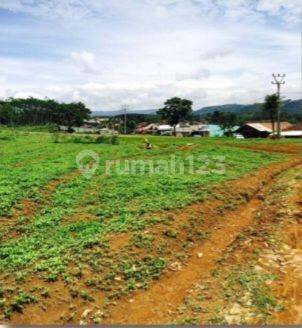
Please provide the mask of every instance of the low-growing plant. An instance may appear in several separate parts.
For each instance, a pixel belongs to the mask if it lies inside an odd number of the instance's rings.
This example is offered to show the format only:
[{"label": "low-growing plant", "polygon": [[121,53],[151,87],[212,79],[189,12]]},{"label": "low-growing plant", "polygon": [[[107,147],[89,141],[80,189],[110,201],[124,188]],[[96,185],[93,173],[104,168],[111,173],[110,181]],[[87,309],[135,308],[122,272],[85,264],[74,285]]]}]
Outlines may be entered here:
[{"label": "low-growing plant", "polygon": [[107,144],[118,145],[119,143],[119,139],[117,135],[100,135],[95,139],[95,143],[102,144]]},{"label": "low-growing plant", "polygon": [[171,238],[177,238],[178,234],[179,233],[175,230],[171,229],[168,229],[164,231],[164,235]]},{"label": "low-growing plant", "polygon": [[30,295],[25,292],[21,291],[15,298],[11,304],[10,306],[13,311],[20,312],[22,313],[24,309],[24,305],[37,302],[37,298],[34,296]]},{"label": "low-growing plant", "polygon": [[94,297],[90,295],[87,291],[80,291],[80,296],[86,301],[92,302],[95,301]]}]

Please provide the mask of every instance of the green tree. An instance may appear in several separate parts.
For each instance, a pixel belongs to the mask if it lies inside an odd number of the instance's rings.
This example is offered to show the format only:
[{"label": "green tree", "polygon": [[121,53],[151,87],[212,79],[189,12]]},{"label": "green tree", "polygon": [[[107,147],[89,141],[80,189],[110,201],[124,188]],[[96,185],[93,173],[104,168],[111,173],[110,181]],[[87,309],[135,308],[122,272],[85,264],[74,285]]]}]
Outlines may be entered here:
[{"label": "green tree", "polygon": [[272,95],[268,95],[265,97],[265,101],[263,105],[263,110],[265,114],[267,114],[270,119],[272,126],[273,135],[275,135],[275,130],[276,132],[275,125],[277,118],[277,114],[279,106],[280,108],[281,103],[279,98],[277,94],[270,94]]},{"label": "green tree", "polygon": [[220,113],[219,118],[217,123],[224,132],[224,134],[229,135],[233,132],[234,127],[238,124],[238,119],[236,114],[231,112],[227,112],[225,113]]},{"label": "green tree", "polygon": [[17,110],[10,104],[4,101],[1,101],[0,104],[0,124],[11,125],[13,125],[17,118],[18,114]]},{"label": "green tree", "polygon": [[161,118],[162,119],[166,120],[168,124],[169,124],[174,127],[173,128],[174,136],[176,136],[176,125],[183,120],[189,119],[193,113],[192,108],[192,101],[185,99],[183,99],[176,97],[173,98],[169,99],[164,103],[164,107],[158,110],[157,113]]},{"label": "green tree", "polygon": [[216,110],[212,113],[211,118],[211,123],[215,124],[219,124],[220,121],[221,123],[221,119],[222,113],[219,111]]},{"label": "green tree", "polygon": [[61,104],[58,109],[59,109],[59,116],[58,114],[59,119],[57,123],[60,123],[69,127],[76,126],[78,126],[82,124],[83,120],[88,119],[90,115],[90,110],[86,108],[84,104],[80,102],[77,103]]},{"label": "green tree", "polygon": [[0,102],[0,123],[6,124],[27,125],[42,125],[52,123],[70,126],[76,125],[77,126],[82,124],[84,120],[90,118],[90,111],[82,102],[72,103],[60,103],[54,100],[47,99],[43,100],[34,98],[12,98]]}]

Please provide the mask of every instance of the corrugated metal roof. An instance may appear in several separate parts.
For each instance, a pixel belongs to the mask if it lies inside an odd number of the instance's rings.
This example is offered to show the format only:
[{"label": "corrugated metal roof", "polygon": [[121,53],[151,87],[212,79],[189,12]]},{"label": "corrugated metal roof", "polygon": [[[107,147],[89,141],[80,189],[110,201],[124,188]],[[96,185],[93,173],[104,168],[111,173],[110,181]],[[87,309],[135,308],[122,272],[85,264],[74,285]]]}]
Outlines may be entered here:
[{"label": "corrugated metal roof", "polygon": [[245,125],[247,125],[261,132],[267,132],[271,133],[272,131],[273,130],[267,127],[261,123],[248,123]]},{"label": "corrugated metal roof", "polygon": [[[261,132],[265,132],[272,133],[272,124],[269,122],[249,122],[245,124]],[[284,130],[292,126],[291,125],[289,122],[280,122],[281,131],[282,130]],[[277,121],[275,124],[275,129],[277,129]]]},{"label": "corrugated metal roof", "polygon": [[159,125],[158,128],[159,131],[164,130],[172,130],[172,126],[168,125]]},{"label": "corrugated metal roof", "polygon": [[285,131],[281,132],[281,136],[286,137],[302,137],[302,130],[300,131],[296,130],[298,131]]}]

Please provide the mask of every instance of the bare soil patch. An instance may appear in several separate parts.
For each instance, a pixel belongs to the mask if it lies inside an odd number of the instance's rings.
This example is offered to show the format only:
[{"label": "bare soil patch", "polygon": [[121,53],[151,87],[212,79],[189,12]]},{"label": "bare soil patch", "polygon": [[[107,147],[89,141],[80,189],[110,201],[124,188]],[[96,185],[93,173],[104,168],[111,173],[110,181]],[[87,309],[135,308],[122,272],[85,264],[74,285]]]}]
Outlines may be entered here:
[{"label": "bare soil patch", "polygon": [[170,312],[167,321],[174,322],[201,324],[209,323],[240,324],[301,324],[302,320],[302,273],[301,269],[302,251],[301,237],[302,231],[301,212],[301,197],[302,185],[301,166],[298,166],[277,179],[267,192],[265,199],[255,213],[252,221],[227,248],[223,256],[217,261],[214,269],[207,274],[202,274],[197,282],[187,291],[182,303],[177,309]]},{"label": "bare soil patch", "polygon": [[[233,243],[240,234],[252,221],[256,212],[261,205],[265,196],[274,182],[274,178],[281,172],[300,163],[301,159],[296,159],[286,163],[278,164],[259,171],[257,175],[251,175],[245,179],[232,182],[227,190],[223,189],[226,193],[232,190],[244,190],[243,194],[248,202],[234,210],[228,210],[222,211],[220,219],[216,209],[227,200],[193,204],[181,212],[178,219],[186,221],[191,216],[205,215],[207,222],[215,222],[209,239],[203,242],[195,244],[191,252],[191,256],[185,265],[175,272],[168,272],[158,281],[154,282],[147,291],[142,291],[138,292],[132,297],[125,298],[118,302],[117,306],[112,309],[109,323],[166,323],[171,321],[170,313],[178,307],[184,299],[186,291],[192,286],[193,282],[202,277],[208,275],[215,266],[217,261],[222,257],[227,247]],[[261,194],[257,195],[261,190]]]},{"label": "bare soil patch", "polygon": [[[52,283],[33,278],[19,283],[19,287],[27,291],[38,288],[34,293],[39,294],[42,288],[48,288],[50,296],[37,303],[29,304],[21,314],[14,314],[9,322],[14,323],[100,323],[169,323],[174,321],[178,308],[182,306],[189,290],[202,279],[206,279],[216,267],[227,251],[238,239],[245,230],[254,222],[256,213],[263,204],[273,185],[279,178],[280,173],[298,165],[301,161],[301,157],[293,157],[286,162],[274,164],[246,176],[241,179],[229,181],[216,188],[208,200],[195,203],[181,210],[156,213],[158,221],[152,224],[141,233],[133,232],[111,235],[108,248],[94,247],[88,251],[95,256],[102,256],[103,270],[95,272],[85,267],[81,273],[75,271],[73,280],[68,282],[59,281]],[[168,263],[163,273],[154,275],[154,280],[149,280],[140,286],[136,284],[133,291],[125,287],[126,279],[119,273],[118,265],[136,260],[142,263],[158,256],[164,257]],[[135,264],[131,264],[130,270],[135,271]]]}]

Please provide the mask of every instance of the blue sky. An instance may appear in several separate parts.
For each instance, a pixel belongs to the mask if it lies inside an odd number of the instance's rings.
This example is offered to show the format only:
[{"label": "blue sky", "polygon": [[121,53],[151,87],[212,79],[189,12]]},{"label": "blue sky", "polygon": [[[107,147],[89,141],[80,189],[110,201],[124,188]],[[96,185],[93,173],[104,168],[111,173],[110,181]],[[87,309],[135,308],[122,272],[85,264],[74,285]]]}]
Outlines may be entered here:
[{"label": "blue sky", "polygon": [[270,84],[272,73],[287,73],[286,84],[283,89],[283,96],[292,99],[301,98],[301,0],[76,0],[0,0],[0,98],[33,96],[54,98],[60,101],[83,101],[92,109],[119,109],[122,104],[127,104],[134,109],[160,108],[167,98],[174,96],[185,97],[194,100],[194,108],[227,103],[250,103],[262,100],[266,94],[274,92],[274,86]]}]

